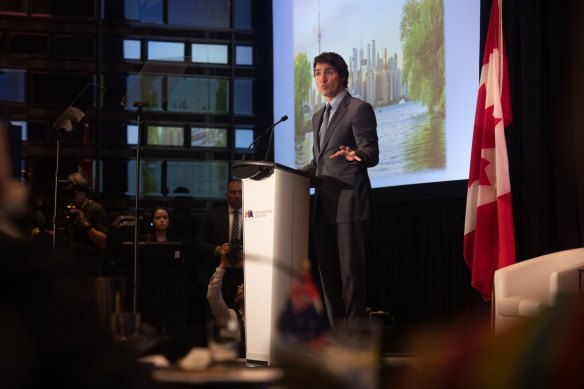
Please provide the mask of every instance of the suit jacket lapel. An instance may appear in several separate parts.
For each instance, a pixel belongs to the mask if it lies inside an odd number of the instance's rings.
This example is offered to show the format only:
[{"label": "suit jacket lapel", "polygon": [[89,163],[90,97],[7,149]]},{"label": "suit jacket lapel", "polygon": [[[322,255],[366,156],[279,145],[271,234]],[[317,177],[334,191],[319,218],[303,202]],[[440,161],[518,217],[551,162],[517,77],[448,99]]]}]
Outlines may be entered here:
[{"label": "suit jacket lapel", "polygon": [[[337,108],[327,127],[325,138],[323,145],[325,149],[337,125],[341,120],[348,110],[348,106],[351,100],[351,94],[347,93]],[[322,116],[324,115],[324,108]]]}]

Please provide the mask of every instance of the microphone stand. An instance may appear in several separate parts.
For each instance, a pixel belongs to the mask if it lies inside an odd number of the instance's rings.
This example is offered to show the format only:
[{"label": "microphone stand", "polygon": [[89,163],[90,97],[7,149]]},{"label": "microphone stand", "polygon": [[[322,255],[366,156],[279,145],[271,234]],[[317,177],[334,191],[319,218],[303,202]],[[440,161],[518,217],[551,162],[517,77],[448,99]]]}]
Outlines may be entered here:
[{"label": "microphone stand", "polygon": [[[263,137],[266,133],[266,131],[265,130],[262,134],[255,138],[252,142],[248,147],[242,157],[242,161],[244,161],[247,154],[252,147],[253,146],[255,146],[257,142],[261,139],[263,138]],[[252,161],[255,153],[255,147],[254,148],[251,157],[251,159]]]},{"label": "microphone stand", "polygon": [[[76,107],[79,99],[85,92],[88,88],[93,86],[100,89],[101,91],[98,98],[101,99],[102,94],[106,91],[106,88],[100,85],[94,83],[86,84],[79,93],[52,126],[57,130],[56,141],[56,162],[54,182],[54,199],[53,218],[52,222],[53,230],[52,244],[53,250],[56,246],[57,222],[58,186],[58,180],[60,153],[60,146],[64,131],[72,131],[74,127],[82,121],[90,107],[85,107],[85,113]],[[91,106],[95,105],[95,100],[93,100]]]},{"label": "microphone stand", "polygon": [[138,136],[136,148],[135,188],[135,201],[134,224],[134,263],[133,286],[133,315],[136,317],[138,304],[139,262],[139,219],[140,215],[139,202],[139,196],[140,188],[139,190],[140,178],[140,154],[143,124],[142,119],[142,114],[143,108],[149,106],[148,102],[142,101],[134,102],[133,106],[137,108]]},{"label": "microphone stand", "polygon": [[[260,135],[254,139],[245,152],[242,157],[242,161],[244,161],[247,154],[250,149],[258,143],[258,141],[262,139],[267,133],[271,131],[270,136],[269,142],[264,161],[265,162],[271,146],[273,135],[273,131],[276,126],[280,123],[287,120],[289,116],[285,115],[284,115],[275,123],[269,127]],[[252,161],[255,153],[255,146],[251,157]]]},{"label": "microphone stand", "polygon": [[58,187],[58,175],[59,171],[60,149],[60,145],[64,131],[63,127],[57,129],[56,146],[56,162],[54,180],[54,199],[53,216],[52,223],[53,229],[52,244],[52,248],[55,249],[56,247],[57,221]]},{"label": "microphone stand", "polygon": [[273,139],[274,133],[274,129],[275,125],[271,127],[270,135],[267,148],[265,153],[264,160],[262,161],[267,162],[268,157],[271,147]]}]

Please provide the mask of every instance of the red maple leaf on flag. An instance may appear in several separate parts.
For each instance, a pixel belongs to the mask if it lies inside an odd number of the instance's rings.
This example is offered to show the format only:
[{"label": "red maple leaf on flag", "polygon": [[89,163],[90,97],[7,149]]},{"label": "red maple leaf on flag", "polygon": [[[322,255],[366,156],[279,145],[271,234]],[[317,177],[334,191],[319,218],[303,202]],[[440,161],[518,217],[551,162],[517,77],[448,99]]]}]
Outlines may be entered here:
[{"label": "red maple leaf on flag", "polygon": [[505,127],[511,123],[511,110],[507,63],[504,44],[499,0],[493,0],[480,79],[475,118],[467,196],[464,243],[464,258],[471,272],[471,285],[479,291],[485,300],[491,300],[493,277],[495,270],[515,262],[515,248],[510,181],[505,133]]}]

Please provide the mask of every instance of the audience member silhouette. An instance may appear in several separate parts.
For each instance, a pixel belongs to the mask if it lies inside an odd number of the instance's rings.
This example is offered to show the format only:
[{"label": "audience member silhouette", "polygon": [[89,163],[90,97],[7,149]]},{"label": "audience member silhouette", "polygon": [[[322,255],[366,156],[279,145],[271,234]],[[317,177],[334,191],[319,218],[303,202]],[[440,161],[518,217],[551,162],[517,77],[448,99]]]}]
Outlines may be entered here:
[{"label": "audience member silhouette", "polygon": [[108,227],[107,214],[103,206],[91,198],[91,188],[84,176],[77,172],[69,175],[67,179],[67,184],[61,193],[67,205],[67,210],[65,214],[66,223],[64,237],[57,236],[60,246],[69,250],[92,271],[97,275],[102,275],[104,271],[104,265],[106,258],[107,239]]},{"label": "audience member silhouette", "polygon": [[169,214],[168,210],[163,206],[158,206],[154,208],[152,215],[152,231],[146,235],[146,241],[153,242],[169,242],[174,241],[174,236]]},{"label": "audience member silhouette", "polygon": [[137,362],[137,353],[126,345],[115,341],[109,329],[101,319],[97,307],[95,289],[95,279],[85,266],[68,252],[58,250],[53,252],[24,234],[17,233],[9,218],[7,207],[11,183],[9,177],[2,169],[8,164],[4,133],[0,128],[0,245],[2,252],[0,279],[0,388],[32,388],[49,386],[63,388],[95,388],[112,387],[135,388],[155,388],[163,386],[152,379],[146,366]]},{"label": "audience member silhouette", "polygon": [[[207,299],[215,320],[219,322],[226,322],[231,320],[237,323],[239,331],[239,351],[240,357],[245,357],[245,330],[244,326],[245,320],[244,284],[242,282],[237,288],[233,307],[228,306],[223,297],[222,290],[223,278],[227,269],[233,267],[228,260],[226,255],[222,255],[220,263],[212,276],[208,286]],[[240,268],[244,265],[242,259],[235,267]]]},{"label": "audience member silhouette", "polygon": [[[227,204],[221,207],[210,210],[203,219],[199,228],[196,241],[197,248],[199,256],[198,281],[206,289],[210,278],[218,264],[223,254],[229,256],[232,244],[233,220],[239,220],[235,234],[241,239],[242,233],[243,217],[241,213],[242,201],[242,184],[240,180],[229,180],[227,187],[226,196]],[[233,307],[238,284],[243,283],[243,269],[228,268],[224,277],[222,290],[224,299],[229,307]],[[236,211],[239,215],[235,216]]]},{"label": "audience member silhouette", "polygon": [[200,221],[198,216],[192,212],[192,208],[188,202],[189,199],[191,199],[189,189],[183,186],[178,186],[173,192],[175,195],[175,201],[178,205],[171,211],[169,216],[172,220],[173,232],[176,240],[182,242],[187,245],[193,244],[199,227]]}]

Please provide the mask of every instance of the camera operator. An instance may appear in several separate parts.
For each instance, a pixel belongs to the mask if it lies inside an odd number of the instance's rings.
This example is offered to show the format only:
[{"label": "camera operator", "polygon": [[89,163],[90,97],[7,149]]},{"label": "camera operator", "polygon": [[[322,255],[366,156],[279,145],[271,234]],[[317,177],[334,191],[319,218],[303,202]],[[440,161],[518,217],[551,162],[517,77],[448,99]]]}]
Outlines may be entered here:
[{"label": "camera operator", "polygon": [[67,186],[63,189],[64,193],[63,196],[69,200],[66,213],[68,220],[66,236],[69,247],[78,255],[86,259],[92,270],[100,274],[103,272],[103,263],[107,240],[107,215],[105,209],[98,203],[89,197],[91,192],[90,186],[85,179],[80,173],[71,173],[67,179]]},{"label": "camera operator", "polygon": [[[226,199],[228,203],[221,207],[210,210],[203,219],[199,227],[196,242],[200,260],[197,280],[205,294],[210,279],[223,255],[233,264],[237,263],[243,258],[242,241],[243,218],[242,211],[242,181],[233,179],[227,183]],[[223,281],[222,291],[224,299],[229,307],[233,307],[237,290],[237,286],[243,282],[243,269],[232,267],[227,269]]]}]

